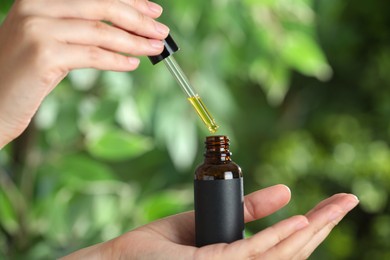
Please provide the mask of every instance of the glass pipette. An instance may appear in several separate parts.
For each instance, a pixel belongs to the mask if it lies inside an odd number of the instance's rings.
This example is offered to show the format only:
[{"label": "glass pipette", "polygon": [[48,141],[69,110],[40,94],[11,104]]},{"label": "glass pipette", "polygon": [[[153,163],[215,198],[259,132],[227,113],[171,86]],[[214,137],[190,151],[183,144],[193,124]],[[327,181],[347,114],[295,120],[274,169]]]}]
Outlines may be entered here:
[{"label": "glass pipette", "polygon": [[187,98],[195,109],[197,113],[204,123],[208,128],[211,133],[215,133],[219,127],[216,124],[214,118],[210,114],[208,110],[202,101],[200,97],[193,89],[190,84],[188,79],[183,72],[180,67],[172,56],[168,56],[163,60],[166,66],[178,83],[182,88],[188,97]]},{"label": "glass pipette", "polygon": [[179,48],[171,36],[170,34],[164,41],[164,48],[163,52],[159,55],[155,56],[149,56],[150,61],[155,65],[163,60],[166,66],[178,83],[182,88],[186,94],[190,102],[195,109],[197,113],[204,123],[208,128],[211,133],[215,133],[218,129],[218,125],[216,125],[215,121],[208,111],[206,107],[197,93],[193,89],[190,84],[188,79],[183,72],[180,67],[172,56],[172,54],[179,50]]}]

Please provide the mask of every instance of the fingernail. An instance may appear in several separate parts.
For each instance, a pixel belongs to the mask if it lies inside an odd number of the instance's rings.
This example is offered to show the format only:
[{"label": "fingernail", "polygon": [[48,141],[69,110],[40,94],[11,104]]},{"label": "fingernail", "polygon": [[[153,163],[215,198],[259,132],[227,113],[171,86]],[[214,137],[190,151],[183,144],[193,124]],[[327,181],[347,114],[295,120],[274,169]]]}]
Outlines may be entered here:
[{"label": "fingernail", "polygon": [[168,35],[169,31],[169,28],[165,25],[158,22],[155,22],[155,25],[156,29],[160,34],[164,35]]},{"label": "fingernail", "polygon": [[354,198],[354,200],[352,200],[345,204],[343,208],[345,211],[349,211],[353,209],[359,202],[359,201],[358,197],[352,194],[351,194]]},{"label": "fingernail", "polygon": [[164,47],[164,43],[163,42],[158,40],[154,40],[150,39],[149,42],[152,47],[156,49],[162,49]]},{"label": "fingernail", "polygon": [[161,14],[163,10],[163,8],[159,5],[155,3],[151,2],[148,1],[148,6],[151,11],[157,14]]},{"label": "fingernail", "polygon": [[134,65],[138,65],[140,62],[141,61],[137,58],[132,57],[128,57],[128,60],[130,64]]}]

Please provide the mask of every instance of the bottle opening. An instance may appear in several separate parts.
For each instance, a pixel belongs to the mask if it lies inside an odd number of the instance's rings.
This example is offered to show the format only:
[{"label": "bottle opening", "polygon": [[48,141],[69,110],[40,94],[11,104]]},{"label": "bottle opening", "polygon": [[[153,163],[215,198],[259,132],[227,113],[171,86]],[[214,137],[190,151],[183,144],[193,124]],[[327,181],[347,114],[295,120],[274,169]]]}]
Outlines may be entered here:
[{"label": "bottle opening", "polygon": [[226,158],[222,161],[228,161],[230,160],[231,152],[229,151],[229,147],[230,141],[228,137],[221,135],[217,135],[219,136],[208,136],[206,137],[205,146],[206,147],[205,156],[207,158],[217,157],[222,158],[220,157]]}]

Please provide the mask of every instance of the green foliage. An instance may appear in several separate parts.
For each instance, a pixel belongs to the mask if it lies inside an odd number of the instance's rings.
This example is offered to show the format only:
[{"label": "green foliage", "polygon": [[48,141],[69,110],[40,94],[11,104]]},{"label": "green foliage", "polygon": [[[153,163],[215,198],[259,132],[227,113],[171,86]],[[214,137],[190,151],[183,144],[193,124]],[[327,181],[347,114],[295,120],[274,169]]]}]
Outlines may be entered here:
[{"label": "green foliage", "polygon": [[141,136],[132,135],[124,131],[118,130],[108,130],[103,132],[100,136],[94,138],[94,140],[89,141],[86,146],[87,149],[90,154],[98,158],[110,160],[123,160],[123,159],[135,157],[146,152],[152,148],[151,143],[151,139]]},{"label": "green foliage", "polygon": [[[359,196],[362,205],[345,218],[315,254],[312,259],[388,259],[390,255],[387,243],[390,237],[389,191],[390,187],[390,126],[388,120],[390,112],[390,62],[388,1],[378,0],[373,2],[358,0],[269,0],[160,1],[165,11],[161,20],[171,27],[171,33],[182,49],[174,55],[220,126],[219,134],[227,134],[231,138],[233,158],[244,170],[246,193],[277,183],[288,184],[292,191],[292,201],[284,210],[247,226],[247,233],[251,234],[292,214],[302,214],[320,200],[337,192],[352,192]],[[192,208],[192,176],[194,168],[202,159],[204,136],[209,134],[162,63],[153,67],[144,57],[139,70],[130,73],[104,72],[88,69],[73,71],[45,100],[30,127],[23,136],[0,151],[0,258],[51,259],[83,247],[109,239],[150,221]],[[0,22],[11,6],[11,0],[0,2]]]}]

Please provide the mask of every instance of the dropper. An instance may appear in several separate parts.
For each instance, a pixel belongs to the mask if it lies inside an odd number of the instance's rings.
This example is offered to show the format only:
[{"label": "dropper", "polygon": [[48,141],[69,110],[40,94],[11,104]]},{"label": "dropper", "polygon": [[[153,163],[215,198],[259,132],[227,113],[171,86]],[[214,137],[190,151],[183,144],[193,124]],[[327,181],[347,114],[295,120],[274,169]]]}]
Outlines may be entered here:
[{"label": "dropper", "polygon": [[156,64],[163,60],[165,65],[181,87],[187,96],[187,98],[190,102],[203,122],[208,128],[211,133],[215,133],[218,129],[218,125],[216,125],[215,121],[202,101],[200,97],[193,89],[188,79],[176,61],[171,54],[172,54],[179,50],[178,46],[170,35],[164,40],[164,48],[163,52],[159,55],[155,56],[150,56],[149,58],[152,63]]}]

